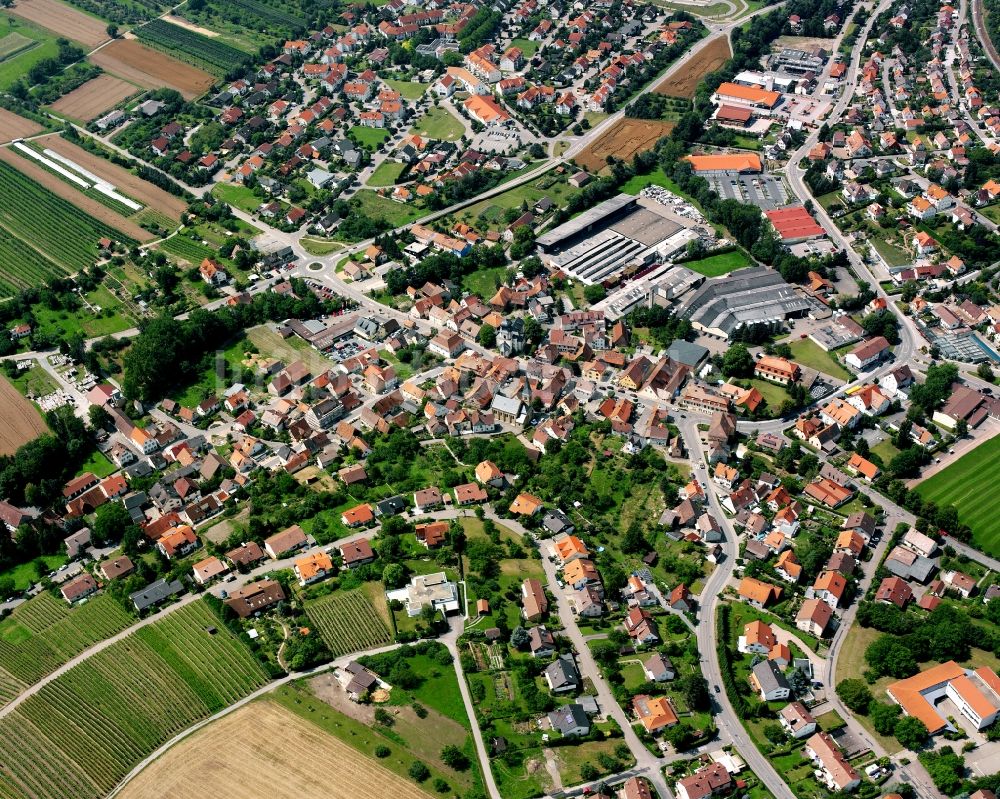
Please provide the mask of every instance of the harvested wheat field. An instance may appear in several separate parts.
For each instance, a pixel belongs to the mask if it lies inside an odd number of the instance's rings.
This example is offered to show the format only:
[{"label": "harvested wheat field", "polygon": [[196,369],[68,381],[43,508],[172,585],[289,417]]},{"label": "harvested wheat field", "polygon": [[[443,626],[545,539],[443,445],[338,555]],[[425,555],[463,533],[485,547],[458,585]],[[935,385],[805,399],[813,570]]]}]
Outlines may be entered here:
[{"label": "harvested wheat field", "polygon": [[43,130],[42,126],[29,119],[24,118],[0,107],[0,143],[5,143],[17,139],[33,135]]},{"label": "harvested wheat field", "polygon": [[694,97],[697,87],[706,75],[721,68],[732,55],[728,37],[721,34],[692,56],[682,61],[684,67],[667,78],[653,89],[657,93],[680,98],[690,99]]},{"label": "harvested wheat field", "polygon": [[213,84],[214,78],[206,72],[145,46],[133,39],[119,39],[89,56],[92,62],[113,74],[147,88],[171,87],[177,90],[187,99],[192,99],[205,92]]},{"label": "harvested wheat field", "polygon": [[80,86],[62,97],[51,106],[52,110],[61,115],[85,122],[95,119],[109,109],[140,91],[135,85],[109,74],[102,74]]},{"label": "harvested wheat field", "polygon": [[11,165],[16,169],[53,193],[63,198],[91,216],[113,227],[138,241],[143,242],[152,240],[155,236],[138,225],[126,219],[98,201],[87,196],[73,186],[49,172],[32,159],[18,155],[8,147],[2,147],[0,151],[0,158]]},{"label": "harvested wheat field", "polygon": [[11,383],[4,378],[0,378],[0,417],[5,421],[0,427],[0,455],[11,455],[22,445],[47,431],[45,423],[36,407],[18,392]]},{"label": "harvested wheat field", "polygon": [[124,194],[168,217],[175,221],[179,221],[187,203],[181,198],[171,194],[125,169],[63,138],[57,134],[41,138],[40,144],[72,160],[89,171],[113,184]]},{"label": "harvested wheat field", "polygon": [[109,39],[104,21],[84,13],[57,0],[16,0],[15,4],[7,10],[12,14],[24,18],[59,35],[78,42],[88,47],[92,48]]},{"label": "harvested wheat field", "polygon": [[676,124],[671,121],[654,121],[631,118],[623,118],[578,155],[574,159],[579,166],[591,171],[599,171],[606,166],[606,156],[611,155],[626,162],[630,161],[636,153],[651,149],[658,139],[669,134]]},{"label": "harvested wheat field", "polygon": [[189,799],[197,796],[223,799],[428,799],[427,795],[411,782],[395,774],[309,722],[269,701],[256,701],[215,722],[176,745],[144,770],[117,795],[122,799]]}]

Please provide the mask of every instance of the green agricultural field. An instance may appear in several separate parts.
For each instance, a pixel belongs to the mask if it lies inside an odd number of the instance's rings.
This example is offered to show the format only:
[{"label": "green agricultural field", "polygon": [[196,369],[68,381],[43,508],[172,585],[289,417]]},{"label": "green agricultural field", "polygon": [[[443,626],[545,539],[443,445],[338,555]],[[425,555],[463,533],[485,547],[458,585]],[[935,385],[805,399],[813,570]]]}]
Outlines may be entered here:
[{"label": "green agricultural field", "polygon": [[217,253],[214,249],[201,243],[200,239],[196,240],[186,232],[181,232],[164,240],[156,246],[167,253],[187,262],[188,266],[197,266],[206,258],[216,257]]},{"label": "green agricultural field", "polygon": [[101,595],[73,609],[60,599],[46,591],[17,608],[0,625],[0,670],[9,674],[28,685],[36,682],[90,646],[118,632],[128,626],[135,618],[109,595]]},{"label": "green agricultural field", "polygon": [[430,108],[424,116],[415,123],[409,133],[420,135],[427,138],[454,142],[459,140],[465,132],[464,126],[460,120],[446,108],[441,106]]},{"label": "green agricultural field", "polygon": [[229,632],[205,601],[197,601],[91,656],[29,697],[12,713],[0,720],[0,736],[5,742],[0,788],[4,797],[44,799],[87,798],[106,795],[135,764],[181,730],[240,699],[268,682],[266,674],[247,648]]},{"label": "green agricultural field", "polygon": [[708,277],[716,277],[750,265],[750,261],[742,251],[736,250],[730,252],[713,255],[694,261],[683,262],[683,266]]},{"label": "green agricultural field", "polygon": [[413,101],[418,99],[428,90],[428,85],[415,82],[389,79],[385,79],[382,81],[392,89],[399,92],[404,99]]},{"label": "green agricultural field", "polygon": [[845,381],[851,381],[852,375],[837,360],[834,354],[825,351],[811,340],[807,338],[787,342],[791,351],[792,359],[803,365]]},{"label": "green agricultural field", "polygon": [[12,32],[0,38],[0,61],[3,61],[31,47],[37,46],[35,40],[17,32]]},{"label": "green agricultural field", "polygon": [[53,277],[63,276],[65,271],[61,266],[50,260],[41,253],[0,227],[0,296],[11,296],[21,289],[44,284]]},{"label": "green agricultural field", "polygon": [[373,150],[378,148],[390,135],[388,130],[384,129],[361,126],[353,126],[349,132],[349,137],[359,145]]},{"label": "green agricultural field", "polygon": [[155,19],[133,30],[141,41],[180,59],[220,75],[230,71],[235,67],[250,60],[249,54],[226,43],[160,19]]},{"label": "green agricultural field", "polygon": [[[98,253],[97,243],[100,238],[107,237],[131,247],[136,241],[90,216],[68,202],[49,191],[6,163],[0,162],[0,195],[5,199],[0,213],[0,226],[26,246],[43,252],[67,272],[75,272],[92,265]],[[0,279],[17,279],[18,265],[0,261]]]},{"label": "green agricultural field", "polygon": [[995,485],[1000,476],[1000,437],[994,437],[981,444],[955,462],[920,484],[916,491],[926,500],[931,500],[940,506],[955,506],[958,512],[960,522],[969,526],[972,531],[975,547],[990,555],[1000,557],[1000,526],[996,522],[1000,507],[1000,494],[983,491],[983,487]]},{"label": "green agricultural field", "polygon": [[335,592],[314,602],[307,603],[305,607],[306,613],[335,657],[389,643],[391,639],[389,631],[362,590]]},{"label": "green agricultural field", "polygon": [[220,33],[220,37],[242,48],[253,51],[265,44],[272,43],[277,37],[288,38],[298,31],[308,29],[308,20],[301,13],[301,4],[291,0],[207,0],[199,10],[193,10],[189,4],[183,8],[183,16],[201,26]]},{"label": "green agricultural field", "polygon": [[37,63],[48,58],[54,58],[59,54],[55,36],[39,27],[3,12],[0,16],[0,30],[4,34],[0,42],[0,90],[5,90],[22,77]]},{"label": "green agricultural field", "polygon": [[385,161],[379,165],[368,180],[368,186],[381,187],[393,186],[396,180],[400,176],[406,166],[400,163],[389,161]]}]

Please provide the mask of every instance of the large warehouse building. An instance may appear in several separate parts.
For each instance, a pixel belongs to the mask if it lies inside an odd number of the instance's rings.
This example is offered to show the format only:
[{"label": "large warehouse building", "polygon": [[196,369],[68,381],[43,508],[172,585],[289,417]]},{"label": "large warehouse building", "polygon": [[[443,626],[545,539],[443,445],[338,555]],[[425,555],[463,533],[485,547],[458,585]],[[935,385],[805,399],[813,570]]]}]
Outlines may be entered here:
[{"label": "large warehouse building", "polygon": [[756,324],[776,325],[790,318],[801,316],[810,308],[809,302],[784,281],[778,272],[766,267],[751,267],[732,272],[725,276],[708,280],[699,288],[682,301],[676,312],[678,316],[688,319],[696,330],[729,339],[735,331],[744,326]]},{"label": "large warehouse building", "polygon": [[779,92],[730,82],[723,82],[718,88],[712,99],[716,104],[742,105],[752,107],[763,113],[773,111],[780,103],[783,97]]},{"label": "large warehouse building", "polygon": [[641,272],[685,249],[688,243],[699,237],[690,220],[679,216],[669,208],[649,198],[621,194],[600,204],[538,238],[537,242],[542,252],[542,259],[550,269],[557,270],[588,285],[600,283],[610,285]]}]

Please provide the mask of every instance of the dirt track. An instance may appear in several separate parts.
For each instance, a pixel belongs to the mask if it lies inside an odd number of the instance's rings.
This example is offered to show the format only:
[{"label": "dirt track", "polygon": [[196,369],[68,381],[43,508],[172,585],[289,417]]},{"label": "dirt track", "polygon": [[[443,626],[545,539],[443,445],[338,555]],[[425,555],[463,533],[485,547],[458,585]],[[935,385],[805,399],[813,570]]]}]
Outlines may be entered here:
[{"label": "dirt track", "polygon": [[15,139],[30,136],[43,130],[41,126],[31,120],[19,116],[5,109],[0,108],[0,143],[5,143]]},{"label": "dirt track", "polygon": [[17,154],[7,147],[2,147],[0,151],[0,159],[2,159],[55,194],[65,199],[83,211],[139,241],[148,241],[154,238],[152,234],[132,222],[127,220],[104,205],[91,198],[46,170],[35,162]]},{"label": "dirt track", "polygon": [[715,40],[706,46],[686,62],[684,70],[679,70],[656,86],[653,91],[660,94],[689,99],[693,98],[697,87],[706,75],[720,68],[732,55],[727,35],[719,35]]},{"label": "dirt track", "polygon": [[76,41],[91,49],[109,39],[105,24],[100,19],[93,17],[57,0],[16,0],[16,4],[7,10],[12,14],[23,18],[59,35]]},{"label": "dirt track", "polygon": [[674,122],[645,120],[626,117],[622,119],[573,159],[582,167],[592,171],[599,171],[606,166],[606,157],[610,155],[628,162],[632,159],[635,153],[650,149],[658,139],[668,134],[675,126]]},{"label": "dirt track", "polygon": [[56,112],[87,123],[96,118],[123,100],[141,91],[138,87],[112,75],[102,74],[80,86],[57,100],[51,107]]},{"label": "dirt track", "polygon": [[91,61],[111,73],[148,88],[170,87],[176,89],[187,99],[191,99],[203,93],[213,84],[214,77],[205,72],[143,45],[133,39],[120,39],[102,48],[90,56]]},{"label": "dirt track", "polygon": [[7,379],[0,378],[0,416],[3,420],[0,430],[0,455],[11,455],[22,445],[47,431],[47,426],[34,405],[20,394]]},{"label": "dirt track", "polygon": [[123,799],[189,799],[196,796],[210,796],[216,799],[397,799],[428,799],[428,795],[411,782],[395,774],[319,728],[270,701],[257,701],[206,727],[171,749],[128,784],[119,795]]},{"label": "dirt track", "polygon": [[44,146],[74,161],[90,171],[114,184],[125,194],[172,219],[178,221],[186,206],[185,201],[136,176],[127,170],[66,140],[57,134],[41,139]]}]

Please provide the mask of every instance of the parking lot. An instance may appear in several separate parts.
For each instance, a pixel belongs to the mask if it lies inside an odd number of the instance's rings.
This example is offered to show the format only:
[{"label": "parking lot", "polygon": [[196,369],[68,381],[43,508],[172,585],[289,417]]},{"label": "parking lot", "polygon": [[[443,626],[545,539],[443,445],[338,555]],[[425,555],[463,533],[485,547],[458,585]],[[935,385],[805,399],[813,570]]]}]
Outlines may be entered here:
[{"label": "parking lot", "polygon": [[780,179],[770,175],[743,175],[733,172],[711,174],[707,177],[715,192],[724,199],[733,199],[743,203],[753,204],[762,210],[770,210],[787,205],[788,196]]},{"label": "parking lot", "polygon": [[335,343],[333,348],[326,354],[335,361],[340,362],[350,358],[356,356],[370,348],[372,345],[356,338],[351,338]]}]

